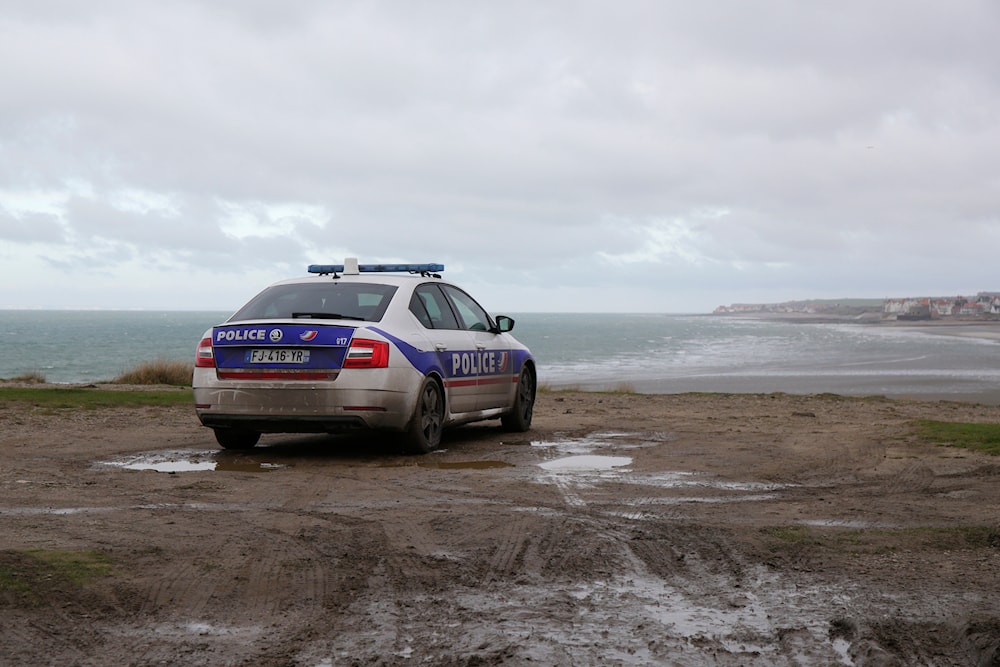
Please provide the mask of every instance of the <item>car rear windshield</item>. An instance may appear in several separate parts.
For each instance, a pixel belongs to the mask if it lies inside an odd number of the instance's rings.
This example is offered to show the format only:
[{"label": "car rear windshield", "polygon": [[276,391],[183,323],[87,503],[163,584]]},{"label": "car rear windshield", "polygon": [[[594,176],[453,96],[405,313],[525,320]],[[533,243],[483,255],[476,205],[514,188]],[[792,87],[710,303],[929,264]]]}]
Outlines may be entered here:
[{"label": "car rear windshield", "polygon": [[346,319],[372,322],[381,320],[397,288],[393,286],[380,284],[330,282],[319,284],[290,284],[273,286],[261,292],[230,318],[230,321],[261,319]]}]

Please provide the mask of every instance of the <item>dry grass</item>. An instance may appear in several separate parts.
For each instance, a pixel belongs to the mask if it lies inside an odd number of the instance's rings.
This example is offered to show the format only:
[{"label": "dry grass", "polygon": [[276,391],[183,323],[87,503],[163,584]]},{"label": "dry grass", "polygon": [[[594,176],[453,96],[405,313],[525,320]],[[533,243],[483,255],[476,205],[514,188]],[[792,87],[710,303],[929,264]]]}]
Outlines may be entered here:
[{"label": "dry grass", "polygon": [[563,392],[578,392],[597,393],[614,394],[633,395],[638,393],[633,384],[628,382],[622,382],[610,387],[596,388],[578,385],[574,384],[555,387],[547,383],[540,383],[537,387],[538,394],[547,394]]},{"label": "dry grass", "polygon": [[162,360],[142,363],[126,371],[112,380],[113,384],[157,385],[190,386],[192,382],[193,367],[190,361]]},{"label": "dry grass", "polygon": [[5,382],[29,384],[42,384],[46,383],[46,377],[41,372],[31,372],[27,373],[24,373],[15,377],[4,379],[0,379],[0,382]]}]

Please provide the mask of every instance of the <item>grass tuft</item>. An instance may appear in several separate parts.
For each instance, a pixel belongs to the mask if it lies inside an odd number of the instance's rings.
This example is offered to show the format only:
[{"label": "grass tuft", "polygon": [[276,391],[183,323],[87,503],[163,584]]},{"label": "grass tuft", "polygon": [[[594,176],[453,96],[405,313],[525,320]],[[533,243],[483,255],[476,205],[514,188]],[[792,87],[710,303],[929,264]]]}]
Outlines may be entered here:
[{"label": "grass tuft", "polygon": [[24,551],[0,551],[0,609],[7,607],[30,608],[52,603],[57,608],[63,608],[79,600],[80,594],[86,587],[112,574],[112,563],[105,553],[94,550],[28,550]]},{"label": "grass tuft", "polygon": [[123,373],[112,380],[112,384],[157,385],[186,386],[192,385],[193,365],[189,361],[169,360],[160,359],[154,361],[142,363]]},{"label": "grass tuft", "polygon": [[184,391],[177,389],[149,390],[118,390],[87,388],[41,387],[0,387],[0,405],[9,402],[20,402],[43,408],[67,408],[71,409],[88,408],[190,405],[193,399],[191,391]]},{"label": "grass tuft", "polygon": [[975,423],[947,422],[931,420],[919,420],[917,435],[929,441],[944,446],[949,446],[977,450],[995,456],[1000,454],[1000,424],[990,423]]},{"label": "grass tuft", "polygon": [[107,576],[111,571],[111,563],[106,554],[95,550],[29,550],[24,553],[48,566],[55,576],[80,585],[90,583],[100,577]]},{"label": "grass tuft", "polygon": [[36,371],[33,371],[10,378],[0,378],[0,382],[4,382],[30,384],[45,384],[47,380],[44,374]]}]

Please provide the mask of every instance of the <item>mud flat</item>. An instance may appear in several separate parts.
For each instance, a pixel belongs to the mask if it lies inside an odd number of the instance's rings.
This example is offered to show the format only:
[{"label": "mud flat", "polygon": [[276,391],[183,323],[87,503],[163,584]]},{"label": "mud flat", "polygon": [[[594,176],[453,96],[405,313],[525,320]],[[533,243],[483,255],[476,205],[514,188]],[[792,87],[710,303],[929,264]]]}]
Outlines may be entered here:
[{"label": "mud flat", "polygon": [[801,665],[998,664],[1000,656],[1000,460],[980,453],[931,445],[914,436],[915,419],[998,422],[1000,407],[958,402],[783,395],[630,395],[560,392],[540,395],[533,432],[512,435],[488,424],[447,433],[443,451],[422,457],[401,456],[391,439],[269,436],[248,453],[220,452],[188,408],[101,408],[77,411],[0,403],[0,655],[4,664],[367,665]]}]

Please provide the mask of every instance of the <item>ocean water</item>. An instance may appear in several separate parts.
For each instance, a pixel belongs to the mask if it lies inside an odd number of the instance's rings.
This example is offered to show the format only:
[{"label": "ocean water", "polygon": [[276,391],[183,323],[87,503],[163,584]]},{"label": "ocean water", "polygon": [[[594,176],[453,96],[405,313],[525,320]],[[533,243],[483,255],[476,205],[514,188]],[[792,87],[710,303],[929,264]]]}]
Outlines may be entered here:
[{"label": "ocean water", "polygon": [[159,311],[88,311],[0,310],[0,378],[9,378],[31,372],[42,373],[50,383],[82,383],[109,380],[140,363],[162,359],[194,359],[195,348],[205,330],[229,317],[231,313]]},{"label": "ocean water", "polygon": [[[631,314],[524,314],[514,314],[517,323],[513,333],[533,350],[539,365],[540,381],[554,388],[627,389],[649,393],[674,393],[687,391],[821,393],[949,398],[995,403],[1000,401],[1000,342],[937,334],[914,328],[841,323],[813,323],[692,315]],[[52,383],[81,383],[107,380],[140,363],[157,359],[191,359],[203,332],[230,314],[221,312],[92,311],[0,311],[0,379],[31,372],[41,372]]]},{"label": "ocean water", "polygon": [[626,388],[645,393],[672,393],[696,391],[748,393],[783,392],[801,394],[825,393],[950,398],[1000,403],[1000,342],[942,334],[943,328],[931,334],[926,329],[846,323],[809,323],[784,320],[746,319],[705,315],[574,315],[524,316],[515,330],[539,358],[542,380],[555,387],[578,386],[605,389]]}]

